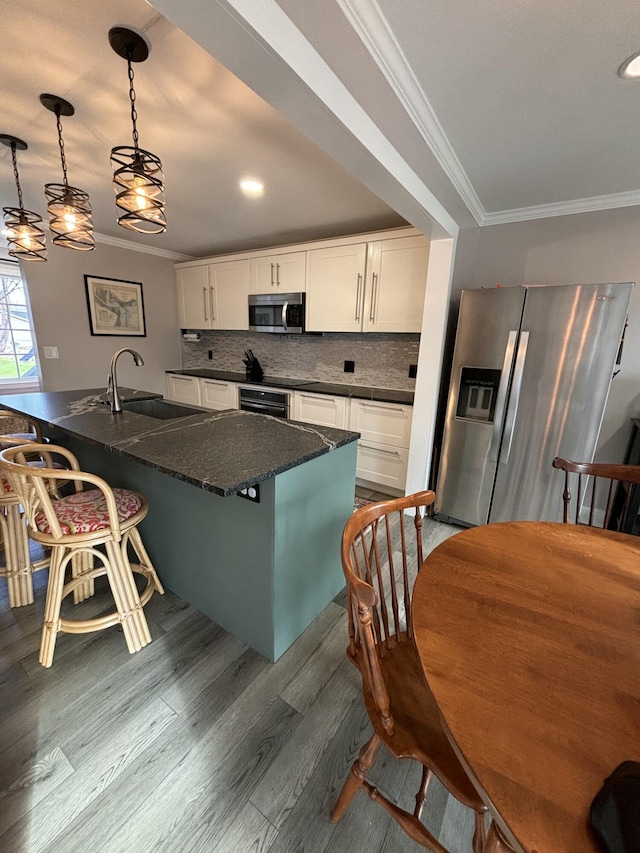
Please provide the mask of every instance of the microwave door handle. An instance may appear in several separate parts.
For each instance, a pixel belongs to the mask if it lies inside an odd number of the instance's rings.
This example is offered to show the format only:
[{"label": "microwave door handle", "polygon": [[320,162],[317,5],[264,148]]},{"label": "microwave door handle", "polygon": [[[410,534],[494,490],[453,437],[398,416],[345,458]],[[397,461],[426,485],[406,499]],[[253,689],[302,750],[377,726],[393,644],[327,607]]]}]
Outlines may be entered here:
[{"label": "microwave door handle", "polygon": [[288,331],[287,320],[287,315],[288,303],[289,302],[285,301],[282,307],[282,325],[286,333]]},{"label": "microwave door handle", "polygon": [[493,431],[488,457],[490,462],[497,462],[504,420],[506,401],[515,349],[517,337],[517,330],[511,330],[509,333],[506,347],[494,414]]},{"label": "microwave door handle", "polygon": [[529,339],[529,332],[521,332],[516,359],[513,378],[512,389],[505,424],[505,436],[504,440],[505,444],[501,460],[502,464],[508,464],[513,438],[522,384],[523,374]]}]

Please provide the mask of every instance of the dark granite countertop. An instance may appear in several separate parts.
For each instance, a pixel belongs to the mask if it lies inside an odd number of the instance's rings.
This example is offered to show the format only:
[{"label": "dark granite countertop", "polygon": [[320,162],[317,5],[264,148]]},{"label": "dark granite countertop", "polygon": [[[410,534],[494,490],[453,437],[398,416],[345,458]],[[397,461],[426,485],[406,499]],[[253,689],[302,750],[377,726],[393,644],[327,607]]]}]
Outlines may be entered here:
[{"label": "dark granite countertop", "polygon": [[[360,434],[328,427],[319,427],[238,410],[212,411],[193,408],[194,414],[171,420],[161,420],[129,411],[113,414],[103,402],[104,394],[102,389],[8,395],[0,399],[0,406],[30,416],[45,425],[59,428],[74,436],[122,455],[181,480],[223,496],[227,496],[356,440]],[[124,389],[126,399],[142,399],[141,393]],[[146,398],[160,396],[147,393]]]},{"label": "dark granite countertop", "polygon": [[224,371],[202,368],[178,369],[165,371],[169,373],[254,385],[261,385],[286,388],[292,390],[298,389],[312,393],[343,396],[376,401],[412,405],[414,401],[414,392],[405,390],[379,388],[338,383],[328,383],[310,380],[290,378],[265,376],[261,383],[247,379],[245,374],[241,372]]}]

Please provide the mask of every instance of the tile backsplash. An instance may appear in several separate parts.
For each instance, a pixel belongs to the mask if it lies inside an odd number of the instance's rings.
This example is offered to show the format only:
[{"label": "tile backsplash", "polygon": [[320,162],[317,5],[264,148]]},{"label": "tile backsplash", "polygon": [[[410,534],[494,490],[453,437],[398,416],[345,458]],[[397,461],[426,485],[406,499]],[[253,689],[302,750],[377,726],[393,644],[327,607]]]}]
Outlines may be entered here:
[{"label": "tile backsplash", "polygon": [[[244,351],[250,348],[258,359],[266,375],[407,390],[414,390],[416,380],[409,377],[409,365],[417,364],[420,334],[365,334],[325,333],[321,335],[285,335],[229,331],[201,331],[198,342],[182,341],[182,368],[205,368],[244,372],[243,357]],[[354,373],[344,373],[344,361],[354,361]],[[207,357],[212,350],[212,358]]]}]

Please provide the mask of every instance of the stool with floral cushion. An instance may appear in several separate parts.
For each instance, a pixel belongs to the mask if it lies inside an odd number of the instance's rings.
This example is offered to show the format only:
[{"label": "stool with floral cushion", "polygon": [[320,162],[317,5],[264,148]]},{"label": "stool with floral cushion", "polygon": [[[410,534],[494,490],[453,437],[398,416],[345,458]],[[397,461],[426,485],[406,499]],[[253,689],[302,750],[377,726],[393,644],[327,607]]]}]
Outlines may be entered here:
[{"label": "stool with floral cushion", "polygon": [[[21,502],[27,517],[30,538],[51,549],[49,576],[39,661],[45,668],[52,665],[56,639],[59,632],[82,633],[96,631],[121,623],[129,653],[136,652],[152,641],[143,609],[155,590],[163,594],[163,588],[142,542],[137,526],[148,514],[148,503],[143,495],[129,490],[112,488],[100,477],[80,470],[77,460],[71,452],[59,446],[39,444],[25,446],[5,448],[0,454],[0,474],[8,479]],[[88,619],[71,619],[60,616],[62,600],[76,589],[99,576],[106,576],[115,604],[115,610],[100,617]],[[58,497],[51,493],[51,484],[63,480],[71,481],[76,489],[70,496]],[[47,467],[35,467],[26,460],[36,452]],[[145,588],[140,593],[135,583],[134,572],[146,577]],[[50,462],[60,460],[68,467],[64,471],[53,467]],[[69,580],[65,583],[66,568],[76,560]],[[129,562],[129,545],[140,562]]]},{"label": "stool with floral cushion", "polygon": [[[4,478],[0,483],[0,531],[5,559],[4,566],[0,566],[0,577],[7,577],[9,603],[12,608],[30,604],[34,601],[32,580],[31,575],[33,571],[44,568],[48,565],[48,558],[32,561],[30,557],[28,537],[19,501]],[[33,441],[43,441],[40,425],[26,417],[7,410],[0,410],[0,448]]]}]

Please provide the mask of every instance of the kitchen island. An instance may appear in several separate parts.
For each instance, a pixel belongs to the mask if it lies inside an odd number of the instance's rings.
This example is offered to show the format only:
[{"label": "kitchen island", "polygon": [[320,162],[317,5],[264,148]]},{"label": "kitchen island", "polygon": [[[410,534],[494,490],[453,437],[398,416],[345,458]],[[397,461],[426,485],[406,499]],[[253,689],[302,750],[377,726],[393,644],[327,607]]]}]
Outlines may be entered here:
[{"label": "kitchen island", "polygon": [[235,410],[216,412],[193,409],[193,413],[163,421],[131,410],[112,414],[100,389],[4,396],[0,405],[40,421],[45,436],[75,452],[83,468],[103,476],[111,485],[137,489],[147,496],[151,509],[141,528],[145,544],[164,585],[273,662],[278,658],[344,586],[339,554],[341,531],[354,506],[357,434]]}]

